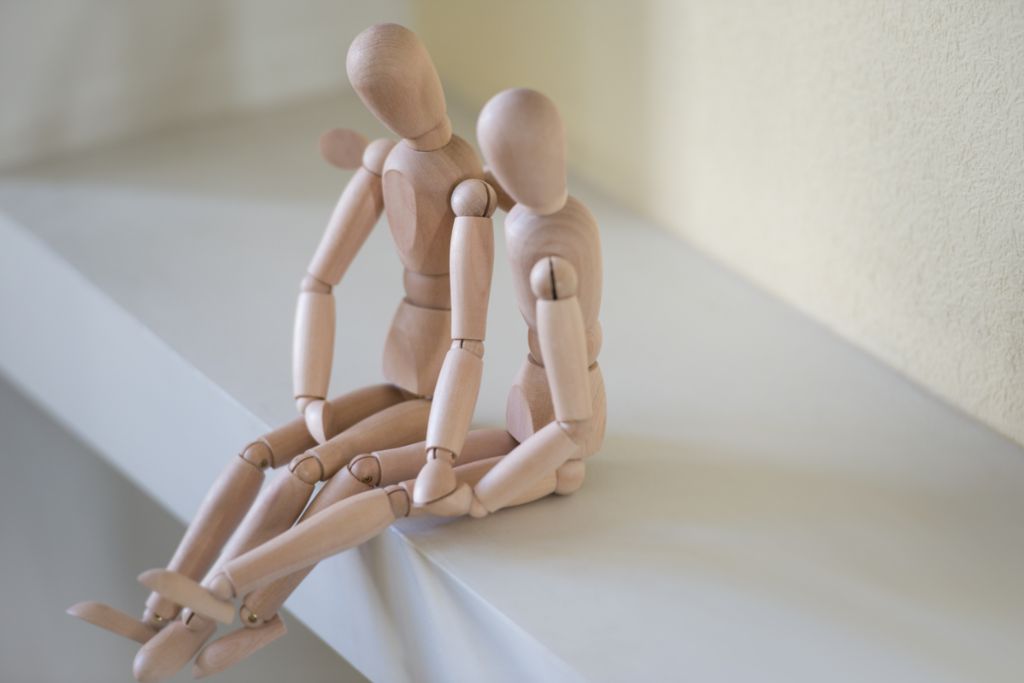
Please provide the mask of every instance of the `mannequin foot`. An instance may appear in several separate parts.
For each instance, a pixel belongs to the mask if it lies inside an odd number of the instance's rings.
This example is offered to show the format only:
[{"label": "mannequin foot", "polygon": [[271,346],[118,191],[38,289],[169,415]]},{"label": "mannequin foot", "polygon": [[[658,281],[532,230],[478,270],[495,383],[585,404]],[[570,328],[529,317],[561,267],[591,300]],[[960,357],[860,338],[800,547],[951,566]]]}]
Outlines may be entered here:
[{"label": "mannequin foot", "polygon": [[133,663],[133,674],[140,683],[156,683],[172,676],[183,668],[196,654],[216,630],[216,623],[199,615],[192,615],[188,623],[180,620],[175,621],[147,642],[138,652]]},{"label": "mannequin foot", "polygon": [[198,656],[193,667],[193,678],[200,679],[221,672],[233,666],[287,633],[285,625],[279,616],[276,616],[257,628],[241,628],[207,645]]},{"label": "mannequin foot", "polygon": [[157,633],[156,629],[119,610],[99,602],[89,601],[75,604],[66,610],[68,614],[113,633],[137,642],[144,644]]},{"label": "mannequin foot", "polygon": [[453,492],[433,502],[418,507],[434,515],[447,517],[454,516],[461,516],[471,513],[475,499],[472,488],[467,484],[459,484]]},{"label": "mannequin foot", "polygon": [[138,580],[145,586],[188,608],[197,613],[227,625],[234,621],[235,607],[229,599],[233,592],[230,587],[230,583],[223,574],[218,574],[214,579],[209,590],[193,580],[178,573],[163,569],[151,569],[139,575]]}]

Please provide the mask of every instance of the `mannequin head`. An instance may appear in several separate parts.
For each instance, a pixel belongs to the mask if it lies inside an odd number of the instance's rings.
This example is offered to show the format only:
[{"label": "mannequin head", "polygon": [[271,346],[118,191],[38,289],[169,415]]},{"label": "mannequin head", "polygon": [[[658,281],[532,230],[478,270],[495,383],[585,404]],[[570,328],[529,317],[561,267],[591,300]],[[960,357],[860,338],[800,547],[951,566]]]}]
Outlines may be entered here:
[{"label": "mannequin head", "polygon": [[563,123],[557,109],[551,100],[537,91],[526,89],[510,89],[496,95],[482,108],[477,127],[478,139],[487,164],[497,180],[510,196],[533,213],[545,215],[559,211],[565,204],[567,198],[566,177],[566,143]]},{"label": "mannequin head", "polygon": [[416,149],[430,150],[439,148],[447,144],[451,137],[451,125],[447,116],[444,94],[437,72],[425,47],[413,32],[396,24],[377,24],[361,32],[353,41],[348,52],[346,66],[349,80],[366,106],[382,123]]}]

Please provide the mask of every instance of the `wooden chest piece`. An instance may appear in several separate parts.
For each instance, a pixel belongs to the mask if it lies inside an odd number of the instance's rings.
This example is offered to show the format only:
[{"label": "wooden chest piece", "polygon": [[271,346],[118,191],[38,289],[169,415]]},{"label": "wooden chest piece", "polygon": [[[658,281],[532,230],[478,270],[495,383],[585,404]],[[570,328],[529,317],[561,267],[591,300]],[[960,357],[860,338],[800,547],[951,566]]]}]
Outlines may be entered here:
[{"label": "wooden chest piece", "polygon": [[418,151],[402,143],[396,145],[385,162],[383,177],[384,203],[390,229],[404,267],[410,271],[426,275],[441,275],[449,272],[449,252],[454,215],[450,206],[450,198],[455,186],[465,179],[484,177],[481,163],[472,147],[458,136],[453,136],[447,146],[431,151]]}]

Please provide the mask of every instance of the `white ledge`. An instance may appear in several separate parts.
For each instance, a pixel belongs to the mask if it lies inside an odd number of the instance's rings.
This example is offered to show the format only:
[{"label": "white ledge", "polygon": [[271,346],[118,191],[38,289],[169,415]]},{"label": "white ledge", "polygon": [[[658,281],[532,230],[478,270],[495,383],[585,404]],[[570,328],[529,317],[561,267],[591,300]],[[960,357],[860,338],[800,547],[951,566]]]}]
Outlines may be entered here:
[{"label": "white ledge", "polygon": [[[1024,542],[1024,452],[677,241],[585,189],[574,192],[590,205],[601,224],[606,258],[603,354],[610,413],[606,448],[590,461],[586,486],[571,498],[546,500],[479,521],[405,522],[391,533],[321,564],[288,604],[291,611],[373,680],[553,680],[1018,681],[1024,671]],[[315,142],[321,129],[348,124],[370,133],[380,130],[351,100],[334,100],[185,128],[0,176],[0,369],[182,520],[189,518],[224,461],[269,425],[291,418],[289,335],[297,286],[345,176],[318,161]],[[335,392],[379,381],[379,348],[401,289],[400,267],[381,225],[340,288]],[[525,331],[513,304],[508,274],[499,254],[479,424],[501,425],[506,389],[525,352]],[[471,122],[456,116],[457,130],[472,131]]]}]

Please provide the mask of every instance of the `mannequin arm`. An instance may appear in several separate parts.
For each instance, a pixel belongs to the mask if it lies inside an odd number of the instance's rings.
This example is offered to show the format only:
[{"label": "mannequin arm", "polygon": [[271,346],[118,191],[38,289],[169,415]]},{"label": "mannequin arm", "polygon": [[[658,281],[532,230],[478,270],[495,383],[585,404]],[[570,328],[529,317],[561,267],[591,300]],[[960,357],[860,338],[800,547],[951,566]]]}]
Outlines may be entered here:
[{"label": "mannequin arm", "polygon": [[456,484],[452,465],[465,443],[477,401],[482,374],[485,331],[494,255],[492,214],[497,204],[494,190],[485,181],[467,180],[460,184],[453,193],[452,205],[456,215],[451,244],[452,345],[446,356],[436,387],[427,430],[426,444],[428,464],[417,481],[414,496],[417,502],[430,502],[451,492]]},{"label": "mannequin arm", "polygon": [[593,427],[593,401],[589,377],[585,326],[577,295],[577,275],[572,265],[564,259],[556,256],[540,260],[531,271],[531,287],[537,299],[537,330],[553,402],[555,421],[545,426],[506,456],[480,480],[474,489],[474,495],[479,506],[470,511],[475,516],[496,511],[523,497],[540,480],[550,476],[568,460],[579,457],[582,444]]},{"label": "mannequin arm", "polygon": [[358,148],[358,142],[338,131],[331,131],[322,138],[321,145],[324,155],[330,162],[340,166],[350,162],[356,149],[362,152],[362,162],[339,199],[301,285],[295,323],[293,353],[293,388],[298,410],[305,415],[312,434],[321,443],[324,439],[325,407],[333,355],[335,323],[333,287],[339,283],[383,211],[381,173],[384,160],[394,143],[388,140],[378,140],[365,147],[365,152]]}]

